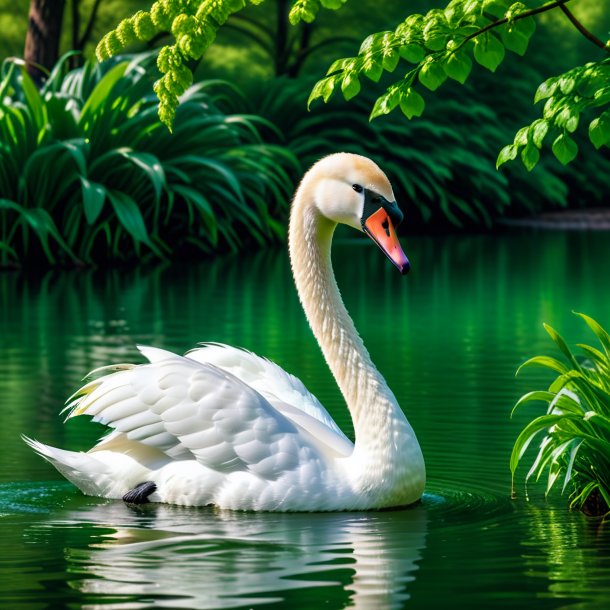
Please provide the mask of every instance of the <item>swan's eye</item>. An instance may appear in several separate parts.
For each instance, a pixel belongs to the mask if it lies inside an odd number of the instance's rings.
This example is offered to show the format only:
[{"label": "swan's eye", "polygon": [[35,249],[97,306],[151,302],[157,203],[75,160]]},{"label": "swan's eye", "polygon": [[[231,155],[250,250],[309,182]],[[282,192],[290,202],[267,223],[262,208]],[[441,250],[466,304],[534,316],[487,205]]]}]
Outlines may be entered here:
[{"label": "swan's eye", "polygon": [[363,187],[362,186],[358,184],[353,184],[355,185],[352,185],[353,190],[354,190],[359,193],[360,193],[363,191]]}]

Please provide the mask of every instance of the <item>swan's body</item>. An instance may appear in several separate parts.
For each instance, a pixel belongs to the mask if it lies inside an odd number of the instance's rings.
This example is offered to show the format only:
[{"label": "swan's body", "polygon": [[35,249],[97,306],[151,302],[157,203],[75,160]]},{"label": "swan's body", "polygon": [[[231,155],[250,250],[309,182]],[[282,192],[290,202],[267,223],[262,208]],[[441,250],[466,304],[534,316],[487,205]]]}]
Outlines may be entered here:
[{"label": "swan's body", "polygon": [[371,160],[342,152],[319,161],[304,177],[292,205],[289,236],[290,258],[297,287],[307,318],[352,414],[356,441],[352,444],[305,385],[273,363],[245,351],[221,345],[209,345],[182,356],[154,348],[139,348],[150,363],[138,365],[118,365],[77,391],[68,417],[85,413],[115,429],[87,453],[66,451],[26,439],[34,448],[86,494],[120,499],[143,482],[150,482],[143,500],[189,505],[212,505],[228,509],[300,511],[372,509],[412,504],[422,496],[425,480],[424,462],[416,437],[386,382],[374,366],[340,298],[331,266],[330,251],[333,232],[338,221],[368,232],[402,271],[409,264],[395,240],[391,219],[399,214],[388,179]]}]

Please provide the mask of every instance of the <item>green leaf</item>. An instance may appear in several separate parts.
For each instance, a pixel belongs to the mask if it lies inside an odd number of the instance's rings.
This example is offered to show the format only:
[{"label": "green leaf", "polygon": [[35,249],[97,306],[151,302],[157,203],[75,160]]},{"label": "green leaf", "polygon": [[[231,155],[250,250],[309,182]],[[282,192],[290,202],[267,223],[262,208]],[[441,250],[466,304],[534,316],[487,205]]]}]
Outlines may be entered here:
[{"label": "green leaf", "polygon": [[103,208],[106,196],[106,191],[105,187],[99,184],[91,182],[82,176],[80,177],[84,211],[86,219],[89,225],[93,225],[98,218]]},{"label": "green leaf", "polygon": [[523,56],[527,50],[530,37],[525,33],[520,25],[521,21],[518,21],[511,24],[507,24],[499,29],[502,42],[506,49],[521,56]]},{"label": "green leaf", "polygon": [[38,143],[42,139],[46,125],[46,111],[40,94],[37,88],[34,84],[31,78],[24,68],[22,68],[21,73],[23,91],[27,105],[27,107],[32,114],[38,131]]},{"label": "green leaf", "polygon": [[575,314],[583,319],[596,336],[604,348],[606,356],[610,358],[610,335],[606,332],[604,328],[592,318],[582,313],[574,312]]},{"label": "green leaf", "polygon": [[146,244],[152,246],[141,212],[134,200],[128,195],[122,191],[110,190],[106,193],[110,201],[120,223],[136,242],[141,242]]},{"label": "green leaf", "polygon": [[544,139],[548,132],[549,128],[549,124],[546,120],[542,119],[538,119],[530,126],[529,130],[533,143],[539,148],[541,148]]},{"label": "green leaf", "polygon": [[562,375],[567,373],[569,370],[567,366],[563,363],[554,358],[549,357],[545,356],[536,356],[531,358],[524,363],[519,367],[517,371],[517,376],[523,368],[535,365],[544,367],[555,371]]},{"label": "green leaf", "polygon": [[518,151],[519,147],[514,144],[510,144],[503,147],[498,156],[496,163],[496,168],[498,168],[505,163],[516,158]]},{"label": "green leaf", "polygon": [[92,121],[92,115],[96,113],[101,107],[108,103],[108,97],[111,91],[120,79],[123,77],[128,66],[128,62],[121,62],[106,73],[102,79],[97,84],[87,99],[82,109],[79,124],[83,125],[88,121]]},{"label": "green leaf", "polygon": [[420,70],[418,76],[421,83],[431,91],[435,91],[446,79],[447,75],[440,62],[432,60],[430,57],[423,65]]},{"label": "green leaf", "polygon": [[424,48],[417,44],[411,43],[403,45],[399,48],[399,53],[402,58],[412,63],[417,64],[421,62],[424,58],[426,53]]},{"label": "green leaf", "polygon": [[540,153],[536,145],[532,142],[528,142],[526,146],[522,148],[521,154],[521,158],[524,165],[529,172],[535,167],[538,162],[540,157]]},{"label": "green leaf", "polygon": [[376,58],[372,56],[367,56],[363,61],[363,71],[367,78],[375,82],[379,81],[383,73],[383,65]]},{"label": "green leaf", "polygon": [[559,348],[564,355],[570,362],[577,371],[581,371],[581,368],[562,336],[552,327],[544,322],[543,326],[546,331]]},{"label": "green leaf", "polygon": [[360,91],[361,86],[356,72],[348,72],[344,77],[342,81],[341,88],[344,98],[348,101],[357,95]]},{"label": "green leaf", "polygon": [[400,107],[404,115],[409,119],[421,116],[425,107],[425,102],[423,97],[411,87],[405,91],[401,91],[400,103]]},{"label": "green leaf", "polygon": [[576,156],[578,152],[578,147],[575,141],[566,134],[560,134],[553,143],[552,150],[556,158],[564,165],[570,163]]},{"label": "green leaf", "polygon": [[465,50],[462,50],[450,55],[449,56],[444,64],[444,70],[449,77],[463,84],[464,84],[470,73],[472,66],[472,62],[469,56]]},{"label": "green leaf", "polygon": [[596,149],[598,149],[605,145],[610,146],[610,111],[607,110],[589,124],[589,137]]},{"label": "green leaf", "polygon": [[486,33],[474,39],[474,56],[476,61],[481,65],[494,72],[504,58],[505,52],[504,47],[500,41],[491,33]]},{"label": "green leaf", "polygon": [[308,108],[315,99],[322,97],[324,102],[326,103],[330,97],[337,81],[337,75],[333,75],[325,78],[317,82],[314,86],[308,100],[307,105]]},{"label": "green leaf", "polygon": [[565,417],[564,415],[542,415],[531,421],[522,431],[515,442],[510,459],[510,470],[515,473],[519,462],[534,437],[542,431],[555,424]]},{"label": "green leaf", "polygon": [[387,48],[384,52],[382,63],[382,68],[389,72],[393,72],[397,66],[400,58],[399,53],[395,49],[391,48]]},{"label": "green leaf", "polygon": [[368,121],[370,121],[379,116],[388,114],[397,107],[400,101],[400,92],[396,87],[388,89],[388,90],[385,94],[379,97],[376,101],[370,116]]},{"label": "green leaf", "polygon": [[534,100],[535,103],[553,96],[558,86],[557,78],[553,77],[548,79],[540,84],[536,92]]}]

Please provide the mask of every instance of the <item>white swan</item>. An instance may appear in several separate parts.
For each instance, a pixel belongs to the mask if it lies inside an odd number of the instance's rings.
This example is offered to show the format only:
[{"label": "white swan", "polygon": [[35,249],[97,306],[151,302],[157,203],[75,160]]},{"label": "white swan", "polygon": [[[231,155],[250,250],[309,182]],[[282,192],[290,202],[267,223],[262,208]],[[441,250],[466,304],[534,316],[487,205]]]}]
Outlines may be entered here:
[{"label": "white swan", "polygon": [[402,218],[387,177],[371,159],[341,152],[322,159],[306,173],[293,200],[289,231],[290,260],[299,296],[311,327],[350,410],[356,437],[353,445],[314,396],[298,380],[273,363],[245,351],[222,345],[209,345],[180,356],[157,348],[139,347],[150,363],[118,365],[101,369],[105,374],[77,391],[67,406],[69,417],[84,414],[115,429],[86,453],[58,449],[24,437],[27,443],[86,494],[135,502],[162,502],[185,505],[210,505],[230,509],[278,511],[317,511],[370,509],[406,505],[416,502],[424,492],[425,474],[423,456],[413,431],[381,374],[375,367],[342,302],[331,266],[330,245],[337,222],[347,224],[370,235],[403,274],[410,265],[398,242],[394,227]]}]

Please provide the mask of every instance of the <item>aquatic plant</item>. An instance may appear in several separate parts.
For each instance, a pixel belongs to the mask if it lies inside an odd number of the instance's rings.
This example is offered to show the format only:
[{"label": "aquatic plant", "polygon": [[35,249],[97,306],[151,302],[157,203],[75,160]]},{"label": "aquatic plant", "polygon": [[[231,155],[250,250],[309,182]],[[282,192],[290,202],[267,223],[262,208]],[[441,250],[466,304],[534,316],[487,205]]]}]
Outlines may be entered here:
[{"label": "aquatic plant", "polygon": [[146,67],[152,57],[143,55],[88,65],[68,73],[64,56],[39,92],[25,71],[12,63],[4,63],[0,88],[0,263],[23,262],[27,257],[36,258],[38,244],[50,264],[59,260],[90,261],[127,259],[133,256],[170,256],[183,249],[196,248],[207,252],[238,248],[245,239],[261,243],[283,236],[283,227],[274,219],[285,214],[293,177],[301,167],[288,150],[264,141],[259,129],[274,130],[273,125],[258,118],[222,112],[206,92],[205,82],[188,88],[176,118],[174,134],[169,134],[157,117],[157,104]]},{"label": "aquatic plant", "polygon": [[601,349],[584,344],[578,344],[585,358],[576,358],[563,338],[551,326],[545,325],[545,329],[563,354],[565,362],[546,356],[537,356],[524,363],[520,368],[536,365],[546,367],[558,374],[546,391],[533,391],[526,394],[515,404],[515,410],[528,402],[539,401],[547,403],[546,413],[535,418],[526,425],[515,442],[510,460],[513,482],[517,468],[532,440],[540,433],[544,433],[537,455],[525,478],[526,484],[533,475],[538,480],[546,471],[547,477],[546,493],[556,486],[561,486],[562,494],[570,485],[571,491],[571,507],[596,515],[608,513],[610,509],[610,335],[593,319],[581,313],[577,313],[587,324],[599,340]]}]

